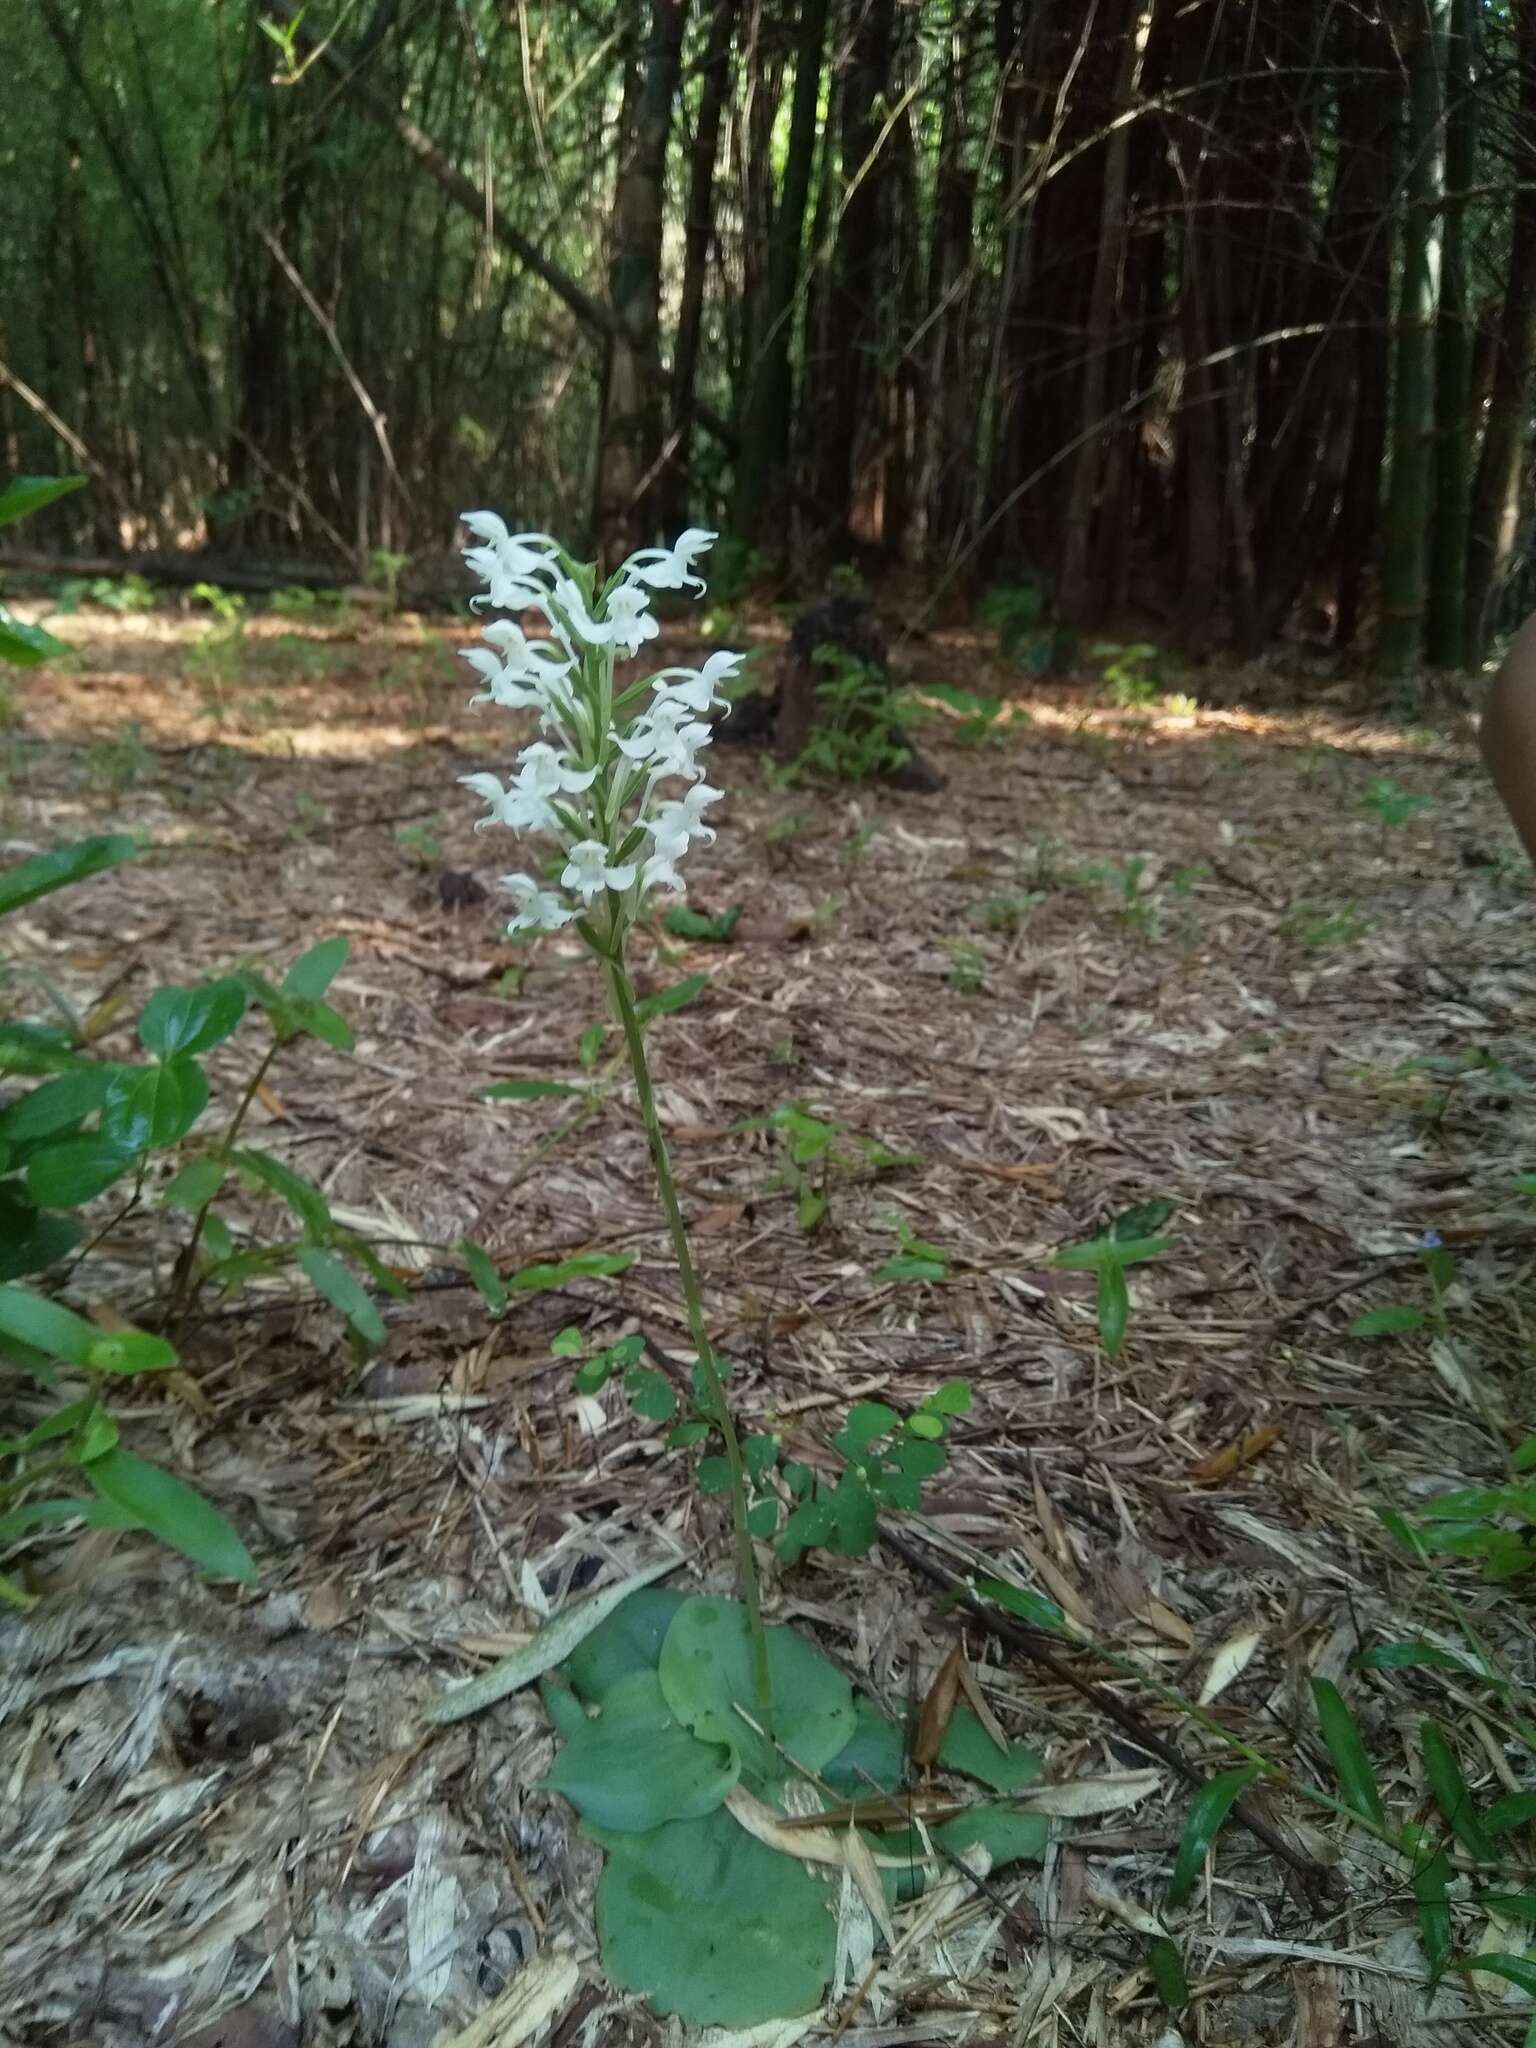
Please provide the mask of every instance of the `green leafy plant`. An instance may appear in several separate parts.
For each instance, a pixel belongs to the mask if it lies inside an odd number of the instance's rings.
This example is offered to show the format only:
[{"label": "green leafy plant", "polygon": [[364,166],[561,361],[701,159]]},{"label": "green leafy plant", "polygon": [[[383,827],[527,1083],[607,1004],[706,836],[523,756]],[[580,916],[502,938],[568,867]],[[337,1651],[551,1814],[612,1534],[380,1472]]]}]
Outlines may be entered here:
[{"label": "green leafy plant", "polygon": [[896,1281],[933,1283],[947,1279],[951,1255],[941,1248],[915,1235],[901,1218],[892,1216],[891,1221],[898,1234],[899,1250],[884,1261],[876,1271],[876,1278]]},{"label": "green leafy plant", "polygon": [[898,695],[883,671],[829,642],[815,648],[812,659],[819,674],[816,686],[814,723],[802,753],[781,771],[783,779],[791,782],[807,774],[841,782],[860,782],[904,766],[911,759],[910,750],[892,735],[899,707]]},{"label": "green leafy plant", "polygon": [[941,942],[951,961],[943,977],[947,986],[964,995],[977,995],[985,993],[987,988],[987,963],[984,954],[973,943],[958,937],[946,937]]},{"label": "green leafy plant", "polygon": [[1012,731],[1033,722],[1026,707],[945,683],[926,683],[902,696],[902,712],[910,720],[916,716],[942,716],[948,728],[948,736],[963,746],[1005,745]]},{"label": "green leafy plant", "polygon": [[1349,1326],[1349,1335],[1361,1338],[1377,1338],[1412,1333],[1430,1323],[1443,1332],[1446,1326],[1446,1299],[1457,1275],[1454,1254],[1444,1247],[1437,1233],[1429,1232],[1421,1244],[1420,1255],[1430,1290],[1427,1310],[1411,1304],[1383,1304],[1356,1317]]},{"label": "green leafy plant", "polygon": [[1102,663],[1101,676],[1111,703],[1121,709],[1142,708],[1156,703],[1164,688],[1165,658],[1153,642],[1126,643],[1100,642],[1090,650],[1092,658]]},{"label": "green leafy plant", "polygon": [[391,615],[399,609],[401,581],[411,565],[411,555],[376,546],[368,552],[368,572],[370,582],[384,593],[386,613]]},{"label": "green leafy plant", "polygon": [[154,755],[144,741],[142,726],[136,721],[128,721],[113,737],[94,741],[86,750],[84,758],[85,770],[92,780],[115,792],[121,792],[147,779],[154,770]]},{"label": "green leafy plant", "polygon": [[1159,1257],[1171,1249],[1172,1240],[1156,1234],[1172,1215],[1175,1204],[1160,1198],[1131,1208],[1115,1218],[1105,1231],[1083,1243],[1058,1251],[1053,1262],[1061,1270],[1093,1272],[1097,1277],[1096,1307],[1099,1336],[1106,1356],[1114,1359],[1123,1347],[1129,1321],[1130,1299],[1126,1276],[1127,1268]]},{"label": "green leafy plant", "polygon": [[396,828],[396,842],[416,867],[429,871],[439,869],[443,863],[442,816],[434,812],[429,816],[411,821]]},{"label": "green leafy plant", "polygon": [[1373,779],[1359,800],[1359,808],[1375,816],[1381,825],[1384,847],[1388,834],[1421,812],[1434,808],[1434,799],[1426,795],[1402,791],[1391,777],[1378,777]]},{"label": "green leafy plant", "polygon": [[184,659],[184,672],[202,686],[204,703],[220,721],[227,713],[227,693],[240,670],[245,654],[246,606],[244,598],[213,583],[200,580],[188,593],[190,601],[207,606],[213,617]]},{"label": "green leafy plant", "polygon": [[[83,487],[85,479],[79,476],[53,477],[17,476],[0,491],[0,527],[7,526]],[[0,603],[0,662],[20,667],[32,667],[51,657],[68,654],[68,646],[40,625],[25,625]]]},{"label": "green leafy plant", "polygon": [[981,623],[997,633],[999,651],[1004,659],[1011,661],[1022,653],[1040,625],[1044,614],[1044,591],[1036,584],[999,585],[987,592],[982,601],[979,612]]},{"label": "green leafy plant", "polygon": [[1291,905],[1280,919],[1279,930],[1282,936],[1296,942],[1307,952],[1320,952],[1357,943],[1373,928],[1374,920],[1351,904],[1334,908],[1304,899]]},{"label": "green leafy plant", "polygon": [[153,610],[157,601],[154,587],[140,574],[130,573],[120,578],[105,577],[67,579],[59,586],[55,601],[57,611],[72,614],[83,603],[90,603],[120,615],[145,613]]},{"label": "green leafy plant", "polygon": [[742,915],[741,906],[733,906],[714,915],[698,912],[685,904],[676,906],[665,914],[662,927],[669,935],[692,942],[724,944],[729,942]]},{"label": "green leafy plant", "polygon": [[733,1127],[736,1132],[769,1132],[777,1138],[781,1167],[769,1184],[770,1192],[789,1191],[795,1198],[797,1220],[802,1231],[814,1231],[826,1216],[835,1187],[869,1180],[894,1169],[918,1163],[919,1154],[893,1151],[878,1142],[853,1135],[844,1124],[817,1116],[799,1101],[781,1104],[766,1116],[747,1120]]}]

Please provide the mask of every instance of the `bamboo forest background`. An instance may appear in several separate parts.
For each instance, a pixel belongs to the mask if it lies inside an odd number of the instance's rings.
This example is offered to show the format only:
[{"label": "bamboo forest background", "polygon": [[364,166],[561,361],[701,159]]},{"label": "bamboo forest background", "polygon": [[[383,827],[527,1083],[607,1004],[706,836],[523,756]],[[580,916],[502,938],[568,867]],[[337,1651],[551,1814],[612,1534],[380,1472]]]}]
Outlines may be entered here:
[{"label": "bamboo forest background", "polygon": [[615,552],[690,522],[722,529],[733,574],[812,580],[842,562],[961,610],[992,585],[1039,588],[1067,629],[1141,613],[1188,655],[1261,648],[1287,630],[1374,658],[1387,673],[1480,660],[1519,550],[1536,304],[1536,0],[312,0],[23,0],[0,23],[0,463],[17,471],[85,467],[96,484],[35,524],[45,544],[90,555],[170,551],[357,567],[380,550],[421,559],[446,554],[460,508],[479,502]]}]

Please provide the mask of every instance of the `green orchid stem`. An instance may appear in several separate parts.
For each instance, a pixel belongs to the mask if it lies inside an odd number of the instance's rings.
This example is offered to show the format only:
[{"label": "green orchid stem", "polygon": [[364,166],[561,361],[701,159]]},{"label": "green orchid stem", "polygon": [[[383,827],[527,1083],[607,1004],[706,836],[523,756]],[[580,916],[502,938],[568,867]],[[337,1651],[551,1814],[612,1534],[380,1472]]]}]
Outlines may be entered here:
[{"label": "green orchid stem", "polygon": [[[188,1242],[177,1261],[173,1295],[167,1319],[173,1327],[179,1325],[189,1307],[196,1256],[214,1197],[210,1197],[197,1211]],[[219,1163],[227,1166],[248,1113],[266,1076],[286,1042],[274,1035],[274,1040],[255,1069],[214,1156]]]},{"label": "green orchid stem", "polygon": [[658,1113],[634,992],[620,950],[601,954],[614,1011],[623,1032],[652,1157],[661,1204],[666,1217],[686,1304],[690,1334],[708,1390],[713,1420],[721,1431],[730,1479],[730,1491],[740,1585],[747,1612],[759,1706],[767,1733],[772,1730],[772,1689],[756,1559],[748,1523],[747,1483],[740,1443],[705,1323],[699,1286]]}]

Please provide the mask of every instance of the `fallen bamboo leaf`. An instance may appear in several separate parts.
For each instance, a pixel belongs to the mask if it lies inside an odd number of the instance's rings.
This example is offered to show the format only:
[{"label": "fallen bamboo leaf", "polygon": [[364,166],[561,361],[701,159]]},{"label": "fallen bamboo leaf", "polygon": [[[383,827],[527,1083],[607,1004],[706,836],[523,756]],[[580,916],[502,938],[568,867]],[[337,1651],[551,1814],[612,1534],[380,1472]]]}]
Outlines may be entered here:
[{"label": "fallen bamboo leaf", "polygon": [[1198,1704],[1207,1706],[1243,1673],[1263,1638],[1262,1631],[1250,1630],[1228,1638],[1214,1652],[1198,1697]]},{"label": "fallen bamboo leaf", "polygon": [[1219,1484],[1256,1459],[1280,1440],[1283,1432],[1279,1425],[1268,1424],[1231,1441],[1192,1468],[1187,1475],[1189,1483],[1203,1485]]},{"label": "fallen bamboo leaf", "polygon": [[985,1699],[969,1659],[962,1657],[958,1666],[960,1687],[981,1725],[1000,1753],[1007,1756],[1012,1744]]},{"label": "fallen bamboo leaf", "polygon": [[582,1602],[564,1609],[523,1647],[475,1677],[455,1684],[427,1705],[427,1718],[438,1725],[461,1719],[530,1684],[563,1660],[630,1594],[675,1570],[684,1561],[679,1556],[657,1561]]},{"label": "fallen bamboo leaf", "polygon": [[910,1753],[913,1765],[920,1770],[930,1770],[935,1766],[959,1696],[961,1682],[960,1673],[964,1661],[962,1649],[957,1643],[947,1655],[925,1694]]},{"label": "fallen bamboo leaf", "polygon": [[1081,1818],[1110,1812],[1139,1803],[1159,1789],[1162,1774],[1153,1769],[1073,1781],[1026,1791],[1016,1796],[1012,1804],[1022,1810],[1060,1817]]},{"label": "fallen bamboo leaf", "polygon": [[507,1989],[463,2030],[437,2035],[432,2048],[518,2048],[560,2015],[576,1989],[581,1974],[575,1960],[567,1955],[545,1954],[525,1963]]}]

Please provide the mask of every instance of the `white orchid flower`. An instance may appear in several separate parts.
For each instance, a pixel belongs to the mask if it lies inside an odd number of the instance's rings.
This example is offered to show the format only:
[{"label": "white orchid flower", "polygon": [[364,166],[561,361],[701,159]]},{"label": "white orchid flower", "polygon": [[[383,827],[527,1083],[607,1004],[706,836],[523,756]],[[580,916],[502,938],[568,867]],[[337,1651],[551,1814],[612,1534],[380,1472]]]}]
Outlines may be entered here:
[{"label": "white orchid flower", "polygon": [[735,675],[744,657],[740,654],[726,650],[719,650],[709,656],[700,669],[674,668],[661,671],[653,678],[657,702],[679,701],[696,715],[702,715],[713,705],[728,702],[716,686]]},{"label": "white orchid flower", "polygon": [[557,576],[551,593],[554,606],[578,637],[591,647],[612,647],[619,657],[627,659],[635,655],[645,640],[655,637],[660,631],[659,622],[651,615],[644,593],[624,584],[609,593],[606,602],[606,619],[596,621],[587,610],[580,591],[570,579]]},{"label": "white orchid flower", "polygon": [[621,572],[626,580],[642,583],[653,589],[680,589],[691,586],[701,595],[706,589],[705,581],[693,571],[693,558],[707,551],[718,537],[715,531],[691,528],[684,531],[670,549],[654,548],[641,549],[631,556]]},{"label": "white orchid flower", "polygon": [[562,886],[576,891],[588,903],[601,889],[626,890],[634,881],[636,870],[633,861],[610,866],[608,848],[599,841],[589,839],[577,842],[568,849],[568,863],[561,877]]},{"label": "white orchid flower", "polygon": [[518,900],[518,909],[507,928],[509,933],[525,930],[554,930],[571,921],[577,913],[563,904],[557,895],[546,889],[525,873],[514,873],[501,878],[500,886]]},{"label": "white orchid flower", "polygon": [[680,726],[669,732],[659,726],[655,732],[655,746],[649,762],[649,773],[653,782],[672,776],[694,779],[703,774],[695,759],[696,752],[711,740],[711,729],[707,723],[691,722]]},{"label": "white orchid flower", "polygon": [[460,655],[471,665],[487,684],[487,688],[470,699],[471,704],[492,702],[506,709],[545,708],[545,699],[538,689],[525,687],[516,679],[511,668],[488,649],[467,648],[459,650]]},{"label": "white orchid flower", "polygon": [[546,603],[546,593],[529,575],[515,576],[505,565],[495,548],[483,547],[464,551],[465,562],[486,586],[485,590],[470,599],[472,607],[521,612]]},{"label": "white orchid flower", "polygon": [[485,546],[465,551],[465,558],[471,567],[488,556],[497,561],[508,576],[523,581],[539,572],[556,569],[559,558],[558,544],[549,536],[541,532],[511,533],[499,515],[486,511],[461,513],[461,521],[469,532]]},{"label": "white orchid flower", "polygon": [[686,848],[686,840],[679,852],[670,854],[661,850],[646,860],[641,870],[642,889],[660,889],[681,895],[686,894],[686,883],[676,869],[675,861]]},{"label": "white orchid flower", "polygon": [[685,843],[696,838],[712,844],[717,836],[715,830],[702,821],[702,812],[721,799],[724,793],[704,783],[697,783],[679,800],[666,800],[656,806],[653,817],[646,827],[655,835],[660,852],[663,834],[670,838],[681,837]]},{"label": "white orchid flower", "polygon": [[458,781],[483,799],[491,807],[487,815],[476,822],[475,830],[483,830],[492,824],[506,822],[507,792],[499,778],[485,771],[458,776]]}]

